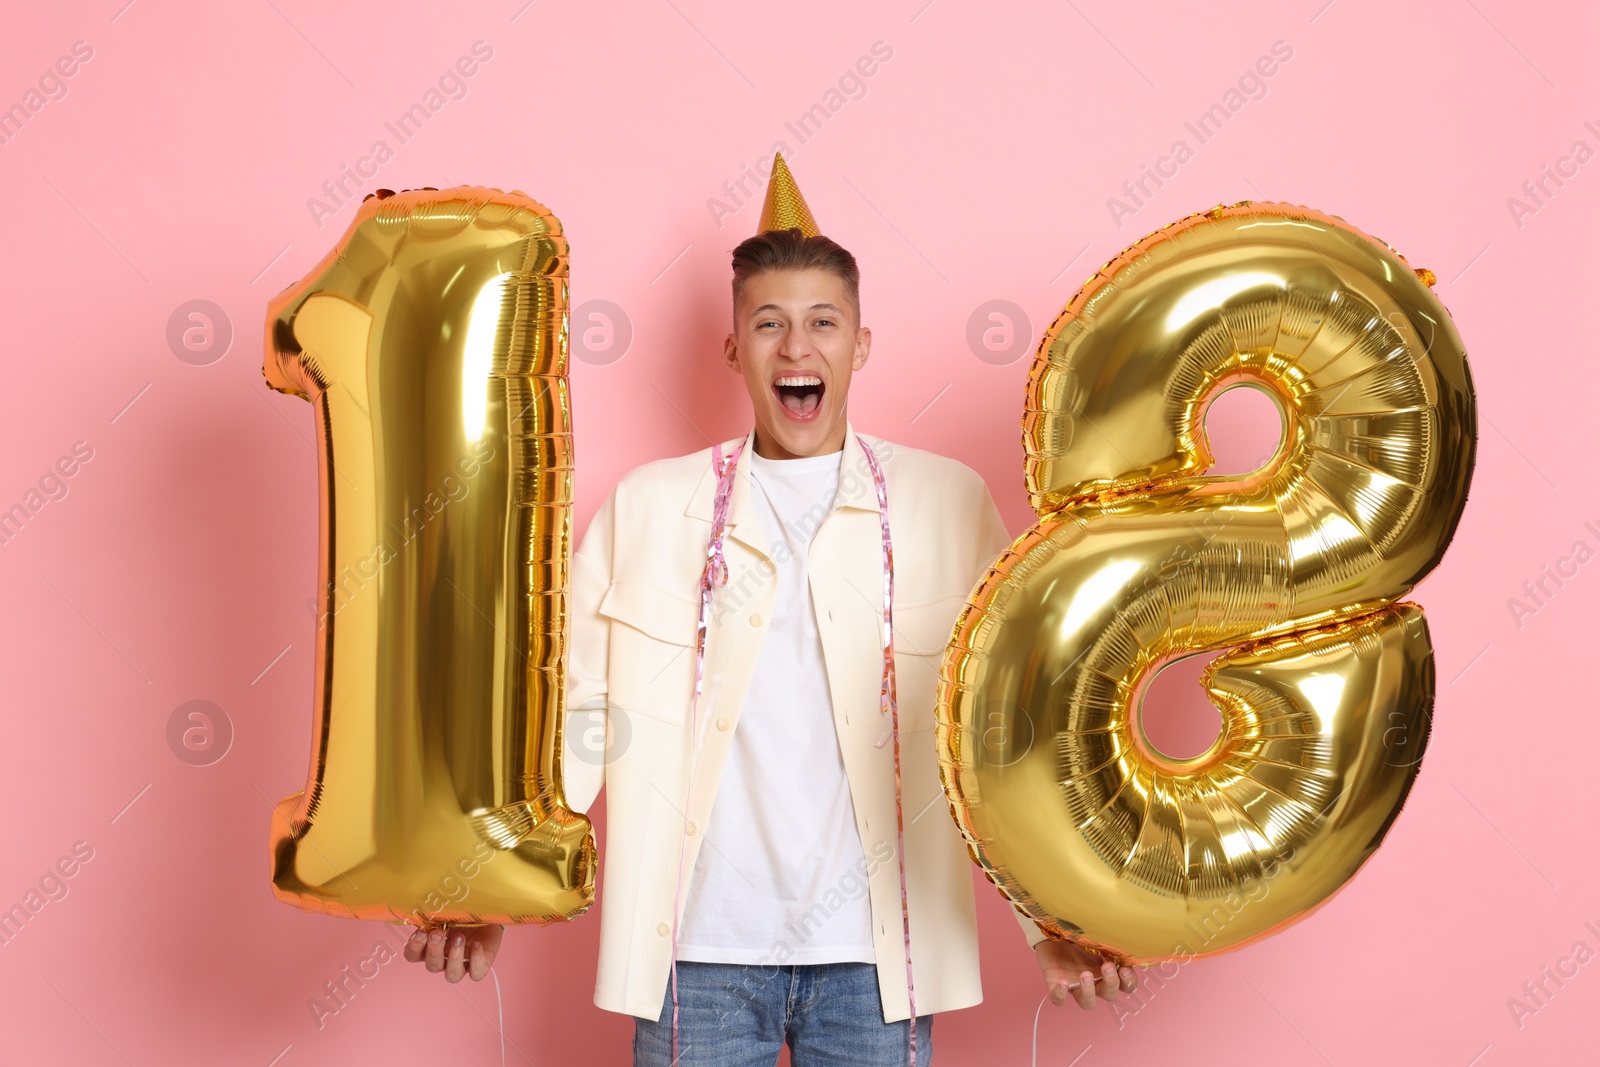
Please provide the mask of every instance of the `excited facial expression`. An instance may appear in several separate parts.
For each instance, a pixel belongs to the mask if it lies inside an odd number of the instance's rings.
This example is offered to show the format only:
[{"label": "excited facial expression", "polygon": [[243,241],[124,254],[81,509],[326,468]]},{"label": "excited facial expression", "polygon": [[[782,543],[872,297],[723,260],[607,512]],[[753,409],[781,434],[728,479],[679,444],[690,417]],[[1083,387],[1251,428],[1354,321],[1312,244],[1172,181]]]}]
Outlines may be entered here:
[{"label": "excited facial expression", "polygon": [[768,271],[748,277],[734,307],[734,330],[725,341],[725,358],[729,368],[742,375],[752,402],[756,424],[755,452],[765,458],[784,459],[826,454],[841,449],[844,441],[847,397],[852,374],[866,363],[870,350],[871,332],[857,323],[858,313],[850,301],[844,282],[832,272],[816,269],[793,271]]}]

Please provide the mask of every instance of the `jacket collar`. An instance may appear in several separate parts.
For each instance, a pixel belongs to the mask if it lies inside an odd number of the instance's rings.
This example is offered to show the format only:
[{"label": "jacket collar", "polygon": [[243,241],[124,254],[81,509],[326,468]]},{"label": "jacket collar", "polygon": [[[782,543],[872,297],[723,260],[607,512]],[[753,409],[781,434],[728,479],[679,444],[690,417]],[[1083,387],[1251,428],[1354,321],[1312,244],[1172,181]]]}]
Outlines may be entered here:
[{"label": "jacket collar", "polygon": [[[876,491],[872,473],[859,437],[847,420],[846,435],[841,462],[838,491],[833,505],[835,509],[844,507],[864,509],[874,512],[878,510]],[[881,464],[884,450],[877,439],[867,438]]]},{"label": "jacket collar", "polygon": [[[770,548],[764,527],[754,508],[750,478],[751,462],[754,446],[754,429],[744,436],[744,447],[735,470],[734,484],[730,498],[728,528],[729,535],[770,558]],[[873,478],[860,441],[852,425],[847,419],[837,490],[832,509],[851,508],[877,511],[877,500]],[[710,523],[712,519],[716,482],[709,450],[704,450],[705,464],[684,514]],[[737,438],[722,443],[724,456],[739,444]],[[883,451],[873,439],[874,451],[881,457]]]}]

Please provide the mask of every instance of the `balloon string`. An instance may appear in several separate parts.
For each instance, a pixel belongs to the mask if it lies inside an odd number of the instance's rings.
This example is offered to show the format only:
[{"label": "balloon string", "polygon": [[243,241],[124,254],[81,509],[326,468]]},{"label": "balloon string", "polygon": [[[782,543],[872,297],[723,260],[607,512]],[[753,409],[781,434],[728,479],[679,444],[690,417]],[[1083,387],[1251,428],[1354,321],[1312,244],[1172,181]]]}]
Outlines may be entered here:
[{"label": "balloon string", "polygon": [[[695,644],[694,678],[689,739],[689,762],[684,805],[684,819],[690,818],[694,773],[698,748],[698,712],[703,680],[705,646],[713,589],[726,585],[728,574],[723,546],[735,468],[745,446],[742,440],[724,462],[720,444],[713,444],[712,460],[717,479],[711,530],[706,551],[706,564],[700,579],[700,601]],[[688,834],[683,832],[680,836],[680,853],[672,925],[671,991],[672,995],[672,1064],[679,1063],[679,1007],[677,963],[679,930]]]},{"label": "balloon string", "polygon": [[882,635],[884,663],[880,691],[880,707],[889,717],[893,748],[898,866],[909,1018],[909,1063],[916,1067],[917,1027],[905,856],[905,830],[896,677],[893,648],[893,626],[892,615],[894,584],[893,550],[888,513],[886,482],[878,461],[867,442],[857,435],[874,481],[881,527],[884,594],[884,612]]},{"label": "balloon string", "polygon": [[1050,999],[1048,991],[1037,1006],[1033,1026],[1032,1037],[1031,1066],[1037,1067],[1038,1025],[1044,1003]]},{"label": "balloon string", "polygon": [[496,994],[498,1023],[498,1031],[500,1039],[500,1050],[502,1067],[505,1067],[506,1059],[505,1047],[506,1043],[502,995],[497,973],[492,967],[490,973],[493,979]]}]

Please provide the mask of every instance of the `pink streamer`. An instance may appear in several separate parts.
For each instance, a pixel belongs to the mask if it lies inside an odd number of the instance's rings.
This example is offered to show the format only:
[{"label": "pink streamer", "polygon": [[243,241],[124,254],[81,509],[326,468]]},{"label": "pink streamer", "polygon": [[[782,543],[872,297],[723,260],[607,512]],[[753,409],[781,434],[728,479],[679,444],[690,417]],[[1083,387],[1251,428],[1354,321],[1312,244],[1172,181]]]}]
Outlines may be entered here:
[{"label": "pink streamer", "polygon": [[[733,485],[733,475],[744,446],[742,440],[724,462],[720,444],[713,444],[712,460],[717,479],[711,530],[706,551],[706,564],[700,579],[700,598],[695,647],[694,686],[691,707],[691,727],[689,735],[690,758],[685,791],[684,818],[690,818],[694,774],[699,741],[698,712],[702,690],[705,644],[714,589],[725,585],[729,577],[724,552],[724,537]],[[679,1007],[677,969],[678,942],[688,835],[684,833],[680,839],[680,855],[672,927],[672,1064],[677,1065],[679,1058]]]},{"label": "pink streamer", "polygon": [[[916,1018],[905,860],[903,800],[896,679],[893,652],[893,553],[888,514],[886,483],[878,460],[864,439],[857,435],[875,484],[881,530],[884,591],[882,638],[884,663],[880,693],[880,711],[889,717],[889,731],[877,746],[893,739],[898,868],[909,1012],[909,1063],[916,1066]],[[698,713],[703,681],[705,644],[714,589],[727,584],[728,572],[723,547],[734,473],[744,446],[742,440],[724,462],[720,444],[713,446],[712,460],[717,482],[705,567],[700,580],[700,600],[695,649],[694,686],[691,708],[690,763],[685,795],[685,819],[689,817],[699,734]],[[677,968],[679,914],[681,910],[688,834],[680,839],[680,855],[672,930],[672,1064],[679,1061],[679,1010]]]},{"label": "pink streamer", "polygon": [[909,1062],[913,1067],[917,1064],[916,1045],[917,1012],[916,1014],[905,859],[903,797],[899,734],[896,676],[893,652],[893,629],[892,612],[894,585],[893,552],[888,513],[886,482],[877,459],[865,440],[857,436],[872,474],[876,491],[882,539],[884,594],[884,615],[882,631],[884,665],[880,690],[880,708],[890,719],[893,749],[899,876],[909,1015]]}]

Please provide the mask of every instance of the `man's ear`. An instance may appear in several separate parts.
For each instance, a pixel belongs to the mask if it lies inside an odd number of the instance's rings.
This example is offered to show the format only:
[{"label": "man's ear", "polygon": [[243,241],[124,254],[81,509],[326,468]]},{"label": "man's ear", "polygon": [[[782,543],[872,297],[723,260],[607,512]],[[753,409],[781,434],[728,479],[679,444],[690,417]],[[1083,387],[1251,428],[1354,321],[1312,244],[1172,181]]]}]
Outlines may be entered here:
[{"label": "man's ear", "polygon": [[735,333],[729,333],[725,339],[725,365],[736,374],[743,374],[739,360],[737,339]]},{"label": "man's ear", "polygon": [[871,332],[869,328],[861,327],[857,332],[855,351],[852,361],[852,370],[860,370],[869,359],[871,344]]}]

